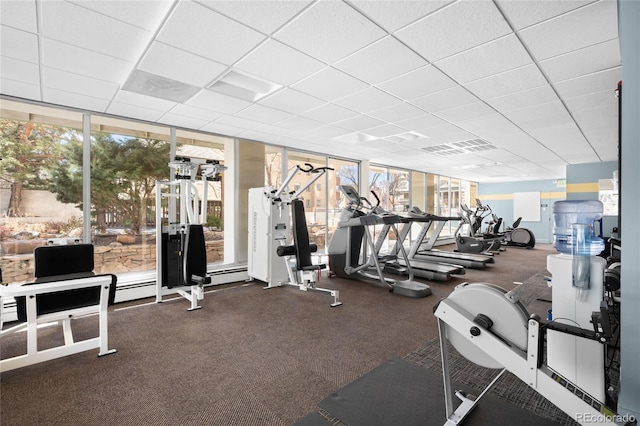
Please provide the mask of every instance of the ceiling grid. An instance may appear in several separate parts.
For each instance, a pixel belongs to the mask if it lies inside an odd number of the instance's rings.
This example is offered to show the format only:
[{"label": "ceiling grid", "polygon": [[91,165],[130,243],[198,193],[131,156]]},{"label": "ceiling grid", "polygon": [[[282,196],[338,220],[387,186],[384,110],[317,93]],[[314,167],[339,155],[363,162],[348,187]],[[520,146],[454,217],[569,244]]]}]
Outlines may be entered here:
[{"label": "ceiling grid", "polygon": [[379,163],[483,182],[534,180],[564,177],[566,164],[617,160],[617,111],[614,90],[621,77],[616,0],[519,1],[499,0],[436,0],[425,2],[377,0],[301,0],[293,2],[270,0],[149,0],[142,2],[95,0],[24,0],[0,2],[0,102],[17,98],[214,133]]}]

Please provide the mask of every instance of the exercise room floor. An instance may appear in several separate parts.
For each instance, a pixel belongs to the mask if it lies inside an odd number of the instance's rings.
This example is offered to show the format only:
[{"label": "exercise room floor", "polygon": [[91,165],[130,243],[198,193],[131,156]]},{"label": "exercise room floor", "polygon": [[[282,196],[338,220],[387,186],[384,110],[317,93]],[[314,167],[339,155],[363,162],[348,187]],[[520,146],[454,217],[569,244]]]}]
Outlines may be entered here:
[{"label": "exercise room floor", "polygon": [[[411,359],[438,336],[433,306],[462,282],[490,282],[510,290],[533,277],[538,280],[546,274],[546,257],[556,252],[550,244],[539,244],[533,249],[508,248],[486,270],[472,270],[446,283],[428,282],[434,294],[421,300],[398,296],[374,284],[322,276],[318,285],[339,290],[343,306],[331,307],[331,297],[325,293],[303,292],[292,286],[265,290],[259,282],[229,284],[212,288],[206,295],[200,310],[188,312],[189,303],[183,299],[169,300],[161,304],[146,300],[111,306],[109,320],[109,343],[118,353],[100,358],[90,351],[4,373],[0,378],[0,413],[2,425],[50,424],[79,425],[290,425],[319,410],[319,403],[328,396],[393,358]],[[18,335],[3,338],[0,355],[3,359],[27,347]],[[76,319],[75,332],[88,337],[95,335],[96,318]],[[41,344],[46,347],[62,340],[62,332],[56,325],[48,328]],[[572,424],[556,414],[550,414],[558,424]],[[537,301],[533,308],[546,312],[544,302]],[[427,424],[444,424],[443,419],[433,418]],[[436,371],[434,366],[422,363],[424,368]]]}]

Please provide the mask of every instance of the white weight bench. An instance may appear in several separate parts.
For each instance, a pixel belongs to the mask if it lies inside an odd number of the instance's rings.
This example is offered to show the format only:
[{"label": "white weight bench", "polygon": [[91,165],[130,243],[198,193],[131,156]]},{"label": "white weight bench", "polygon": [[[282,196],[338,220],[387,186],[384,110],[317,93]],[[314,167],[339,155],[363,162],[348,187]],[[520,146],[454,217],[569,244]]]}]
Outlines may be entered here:
[{"label": "white weight bench", "polygon": [[[22,296],[26,298],[26,323],[22,323],[1,332],[0,339],[11,333],[27,331],[27,350],[26,354],[0,360],[0,372],[6,371],[97,348],[99,351],[98,356],[114,353],[116,349],[108,349],[108,333],[107,312],[110,288],[112,284],[112,276],[107,274],[98,276],[23,286],[0,286],[0,311],[2,306],[2,300],[8,297],[18,297]],[[73,290],[84,289],[99,288],[100,296],[95,304],[83,307],[67,309],[39,315],[37,306],[38,296]],[[64,345],[48,349],[39,350],[37,346],[39,325],[56,321],[62,323],[64,335]],[[76,342],[73,337],[70,320],[83,316],[99,314],[99,336],[94,338]]]}]

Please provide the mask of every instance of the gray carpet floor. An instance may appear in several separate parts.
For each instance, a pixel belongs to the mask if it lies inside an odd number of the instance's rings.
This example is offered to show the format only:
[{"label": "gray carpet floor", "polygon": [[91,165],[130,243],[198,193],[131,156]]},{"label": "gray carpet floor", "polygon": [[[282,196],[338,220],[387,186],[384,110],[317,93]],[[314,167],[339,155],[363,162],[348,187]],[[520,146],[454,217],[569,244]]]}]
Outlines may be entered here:
[{"label": "gray carpet floor", "polygon": [[[302,292],[293,287],[264,290],[259,282],[230,284],[216,287],[207,293],[200,310],[187,313],[188,301],[177,299],[158,304],[149,300],[117,305],[110,308],[109,325],[110,347],[119,350],[115,354],[99,358],[91,351],[3,373],[0,379],[0,422],[5,425],[291,425],[311,413],[321,413],[318,403],[326,396],[352,382],[391,358],[399,357],[431,369],[440,368],[436,350],[437,326],[432,311],[436,302],[450,293],[455,285],[464,282],[489,282],[511,289],[530,278],[546,274],[546,256],[556,253],[550,245],[538,244],[534,250],[511,248],[498,256],[495,263],[485,270],[471,270],[447,283],[429,283],[434,294],[424,299],[412,299],[395,295],[374,284],[322,276],[319,286],[339,289],[343,306],[330,308],[330,297],[321,293]],[[0,357],[5,358],[25,350],[24,335],[3,336],[0,346]],[[96,334],[96,317],[75,320],[74,329],[79,336],[90,337]],[[62,341],[61,328],[52,325],[43,330],[42,348]],[[516,401],[513,388],[500,397],[511,403],[529,404],[532,412],[551,412],[539,402]],[[477,366],[469,366],[465,376],[479,375]]]}]

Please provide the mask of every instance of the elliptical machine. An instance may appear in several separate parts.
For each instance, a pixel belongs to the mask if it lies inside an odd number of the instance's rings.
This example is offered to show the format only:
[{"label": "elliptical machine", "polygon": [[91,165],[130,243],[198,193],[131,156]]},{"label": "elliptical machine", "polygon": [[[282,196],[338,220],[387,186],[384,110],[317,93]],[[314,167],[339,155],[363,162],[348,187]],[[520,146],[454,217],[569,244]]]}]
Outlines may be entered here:
[{"label": "elliptical machine", "polygon": [[480,232],[482,221],[487,215],[482,215],[481,211],[489,211],[491,210],[479,204],[475,211],[471,210],[466,204],[459,204],[464,213],[460,215],[460,222],[454,234],[455,236],[457,251],[465,253],[481,253],[491,255],[498,253],[503,250],[502,245],[503,237],[494,235],[487,237]]},{"label": "elliptical machine", "polygon": [[511,227],[507,227],[505,234],[505,239],[506,245],[510,246],[523,247],[529,249],[533,248],[535,245],[535,236],[531,230],[524,228],[519,227],[522,217],[519,217],[514,223]]},{"label": "elliptical machine", "polygon": [[492,220],[488,225],[487,230],[485,234],[489,233],[501,236],[504,238],[503,245],[509,246],[522,247],[529,249],[533,248],[535,245],[535,235],[528,229],[519,227],[522,217],[520,217],[515,221],[511,227],[506,227],[503,232],[499,230],[502,223],[502,218],[499,218],[492,212]]}]

